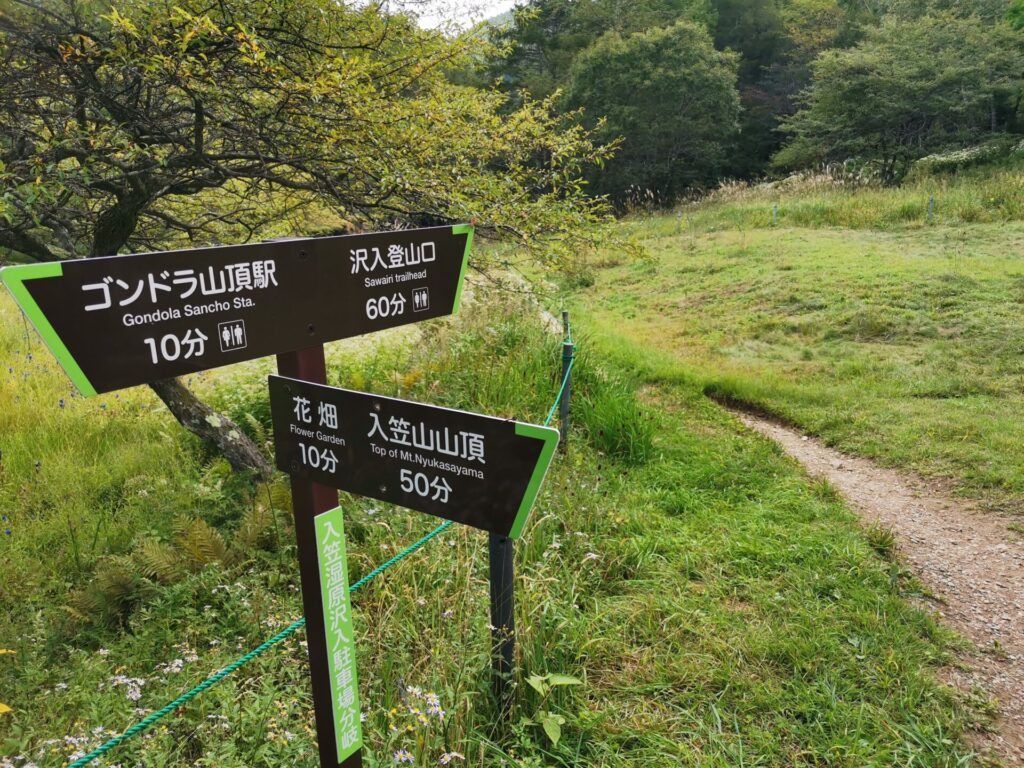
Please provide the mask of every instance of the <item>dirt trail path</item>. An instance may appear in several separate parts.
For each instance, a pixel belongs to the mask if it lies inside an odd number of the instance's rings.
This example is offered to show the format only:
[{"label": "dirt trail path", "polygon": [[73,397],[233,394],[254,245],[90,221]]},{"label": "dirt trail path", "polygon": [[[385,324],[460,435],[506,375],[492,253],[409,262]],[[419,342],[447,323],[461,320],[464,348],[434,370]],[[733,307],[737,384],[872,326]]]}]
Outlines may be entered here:
[{"label": "dirt trail path", "polygon": [[979,650],[964,660],[969,670],[953,670],[949,676],[952,683],[962,688],[981,687],[999,701],[1000,716],[996,733],[979,736],[978,748],[992,751],[1009,765],[1024,765],[1024,538],[1008,529],[1010,521],[978,510],[968,502],[944,494],[932,484],[892,470],[882,468],[865,459],[847,456],[791,429],[749,414],[736,414],[749,427],[774,440],[786,453],[803,464],[811,475],[825,478],[845,496],[867,525],[878,521],[896,534],[901,559],[939,600],[933,604],[943,620],[974,642]]}]

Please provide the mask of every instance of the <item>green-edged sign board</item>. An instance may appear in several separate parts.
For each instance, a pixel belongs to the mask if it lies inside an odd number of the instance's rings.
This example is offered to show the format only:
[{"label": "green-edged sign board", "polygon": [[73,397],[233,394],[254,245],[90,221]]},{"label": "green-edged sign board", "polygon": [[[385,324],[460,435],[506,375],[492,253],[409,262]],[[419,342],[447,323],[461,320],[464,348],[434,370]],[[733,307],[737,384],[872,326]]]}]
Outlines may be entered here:
[{"label": "green-edged sign board", "polygon": [[316,543],[320,590],[322,602],[329,677],[330,703],[314,702],[318,709],[322,706],[333,711],[334,733],[338,764],[342,763],[361,749],[362,741],[356,662],[356,651],[353,633],[347,566],[343,514],[341,506],[315,516]]},{"label": "green-edged sign board", "polygon": [[470,225],[459,225],[333,237],[285,240],[256,244],[128,255],[14,266],[0,270],[0,278],[81,393],[91,395],[307,347],[456,313],[474,232]]},{"label": "green-edged sign board", "polygon": [[297,478],[403,506],[511,538],[519,538],[560,439],[557,429],[276,376],[269,379],[277,467]]}]

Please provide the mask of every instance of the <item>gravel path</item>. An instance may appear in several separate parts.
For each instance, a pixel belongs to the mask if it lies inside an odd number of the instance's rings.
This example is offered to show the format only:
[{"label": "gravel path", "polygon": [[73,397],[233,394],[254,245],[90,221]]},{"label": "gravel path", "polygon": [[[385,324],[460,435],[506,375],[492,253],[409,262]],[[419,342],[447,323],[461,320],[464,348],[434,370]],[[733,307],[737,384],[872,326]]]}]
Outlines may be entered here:
[{"label": "gravel path", "polygon": [[941,619],[974,642],[977,651],[963,660],[967,669],[952,670],[948,676],[951,683],[966,689],[981,687],[998,701],[1000,714],[995,733],[979,735],[976,741],[980,750],[992,752],[1009,765],[1024,765],[1024,537],[1007,529],[1012,521],[980,511],[969,502],[946,495],[933,484],[836,451],[789,428],[742,412],[737,415],[746,425],[776,442],[785,452],[802,464],[811,475],[826,479],[845,496],[867,525],[877,521],[895,532],[901,559],[939,600],[934,605]]}]

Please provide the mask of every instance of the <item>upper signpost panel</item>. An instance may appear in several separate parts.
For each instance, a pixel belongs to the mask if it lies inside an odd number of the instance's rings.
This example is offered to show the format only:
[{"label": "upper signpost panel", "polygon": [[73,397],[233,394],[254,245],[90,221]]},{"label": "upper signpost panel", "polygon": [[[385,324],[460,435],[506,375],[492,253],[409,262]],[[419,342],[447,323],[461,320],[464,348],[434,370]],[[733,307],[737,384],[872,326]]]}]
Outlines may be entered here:
[{"label": "upper signpost panel", "polygon": [[76,260],[10,267],[0,270],[0,277],[79,390],[91,395],[302,348],[456,313],[474,232],[469,224],[399,231]]}]

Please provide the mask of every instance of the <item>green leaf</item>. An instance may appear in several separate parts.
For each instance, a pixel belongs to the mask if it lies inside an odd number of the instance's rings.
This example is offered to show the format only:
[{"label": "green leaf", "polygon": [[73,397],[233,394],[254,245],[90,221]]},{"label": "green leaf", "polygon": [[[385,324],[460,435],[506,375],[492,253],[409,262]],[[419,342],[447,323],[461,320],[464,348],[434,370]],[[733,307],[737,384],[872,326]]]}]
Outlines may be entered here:
[{"label": "green leaf", "polygon": [[532,675],[525,681],[541,695],[543,696],[547,694],[549,687],[546,682],[545,678],[537,675]]},{"label": "green leaf", "polygon": [[575,677],[562,674],[552,673],[547,676],[548,684],[553,687],[558,686],[562,686],[583,685],[583,681]]},{"label": "green leaf", "polygon": [[548,712],[542,710],[541,714],[541,724],[546,734],[551,741],[556,747],[561,737],[561,727],[565,722],[565,717]]}]

